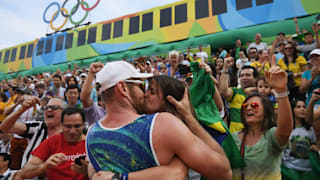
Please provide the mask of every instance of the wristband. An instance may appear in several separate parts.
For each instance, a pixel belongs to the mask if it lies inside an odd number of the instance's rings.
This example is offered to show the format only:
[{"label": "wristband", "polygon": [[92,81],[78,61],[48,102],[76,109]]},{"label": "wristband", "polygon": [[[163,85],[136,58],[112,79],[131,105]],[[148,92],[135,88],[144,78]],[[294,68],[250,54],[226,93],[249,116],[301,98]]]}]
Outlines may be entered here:
[{"label": "wristband", "polygon": [[279,93],[275,91],[275,93],[274,94],[276,99],[286,97],[288,96],[288,92],[287,91],[280,93]]},{"label": "wristband", "polygon": [[228,69],[227,71],[223,70],[221,70],[221,74],[222,73],[228,74]]},{"label": "wristband", "polygon": [[128,180],[128,173],[122,173],[121,176],[121,180]]}]

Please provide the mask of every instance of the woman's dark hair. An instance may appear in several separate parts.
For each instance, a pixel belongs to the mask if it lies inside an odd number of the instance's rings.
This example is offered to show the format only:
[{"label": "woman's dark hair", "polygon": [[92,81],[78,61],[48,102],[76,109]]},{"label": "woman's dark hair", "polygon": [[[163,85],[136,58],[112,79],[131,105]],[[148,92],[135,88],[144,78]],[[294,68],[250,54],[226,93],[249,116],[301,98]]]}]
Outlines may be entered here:
[{"label": "woman's dark hair", "polygon": [[[264,118],[262,122],[261,127],[262,132],[264,132],[273,127],[276,126],[277,116],[272,103],[269,99],[268,97],[258,94],[253,94],[249,96],[248,96],[243,103],[243,104],[253,97],[257,97],[260,98],[263,106],[264,112]],[[241,121],[244,126],[244,132],[247,133],[249,129],[248,123],[246,121],[244,111],[242,107],[241,108],[240,114],[241,116]]]},{"label": "woman's dark hair", "polygon": [[[305,105],[305,100],[303,99],[296,99],[292,101],[292,106],[291,104],[292,109],[293,119],[293,124],[294,124],[293,128],[296,128],[295,119],[294,109],[299,101],[302,101]],[[309,130],[311,128],[311,124],[307,123],[305,120],[305,118],[301,119],[298,120],[300,121],[302,126],[306,129]]]},{"label": "woman's dark hair", "polygon": [[[164,112],[168,112],[173,114],[179,118],[182,119],[181,117],[174,106],[168,101],[166,97],[170,95],[170,96],[174,97],[177,101],[180,101],[183,97],[185,90],[185,85],[182,81],[178,80],[166,75],[158,75],[160,76],[155,76],[150,80],[154,80],[156,81],[158,86],[160,86],[161,90],[162,90],[163,96],[165,103],[165,107]],[[194,110],[191,104],[190,105],[192,108],[192,113],[196,118]],[[189,96],[190,98],[190,93]]]},{"label": "woman's dark hair", "polygon": [[76,84],[74,85],[78,86],[79,85],[76,77],[75,76],[71,76],[67,78],[66,81],[67,86],[68,88],[70,79],[74,79],[74,80]]},{"label": "woman's dark hair", "polygon": [[[223,64],[224,64],[224,58],[220,57],[218,57],[215,61],[214,63],[208,63],[208,64],[210,67],[212,71],[213,76],[216,78],[217,78],[217,69],[216,71],[217,64],[216,63],[218,59],[222,59]],[[222,64],[222,66],[220,70],[222,70],[223,66]]]},{"label": "woman's dark hair", "polygon": [[[287,42],[287,44],[291,44],[293,52],[292,55],[293,55],[293,59],[292,63],[295,63],[298,56],[298,51],[297,53],[296,45],[295,44],[291,42]],[[284,53],[284,61],[287,66],[289,65],[288,56],[287,57],[286,53]]]}]

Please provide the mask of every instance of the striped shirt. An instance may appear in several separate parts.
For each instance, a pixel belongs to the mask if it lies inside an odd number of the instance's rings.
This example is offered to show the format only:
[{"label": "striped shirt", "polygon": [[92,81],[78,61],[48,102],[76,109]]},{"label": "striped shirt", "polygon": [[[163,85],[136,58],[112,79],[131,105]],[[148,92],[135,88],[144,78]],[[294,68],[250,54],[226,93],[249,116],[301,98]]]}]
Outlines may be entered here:
[{"label": "striped shirt", "polygon": [[21,167],[28,161],[31,155],[31,153],[40,143],[46,139],[47,139],[48,136],[46,124],[45,125],[44,121],[28,121],[30,122],[26,122],[25,124],[27,128],[26,133],[25,131],[24,137],[28,139],[28,145],[25,150],[23,156],[22,160]]}]

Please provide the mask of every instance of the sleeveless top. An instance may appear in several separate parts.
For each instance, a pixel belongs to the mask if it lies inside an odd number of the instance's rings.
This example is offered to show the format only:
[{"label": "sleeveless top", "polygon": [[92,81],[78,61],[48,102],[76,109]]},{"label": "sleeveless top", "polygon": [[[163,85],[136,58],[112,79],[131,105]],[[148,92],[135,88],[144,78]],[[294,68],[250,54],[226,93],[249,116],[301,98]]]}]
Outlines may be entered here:
[{"label": "sleeveless top", "polygon": [[123,173],[128,172],[133,172],[160,165],[159,164],[152,143],[152,134],[154,121],[156,114],[150,115],[143,115],[132,122],[122,127],[116,128],[109,128],[103,127],[99,121],[94,124],[87,134],[86,144],[86,148],[89,160],[97,172],[101,170]]}]

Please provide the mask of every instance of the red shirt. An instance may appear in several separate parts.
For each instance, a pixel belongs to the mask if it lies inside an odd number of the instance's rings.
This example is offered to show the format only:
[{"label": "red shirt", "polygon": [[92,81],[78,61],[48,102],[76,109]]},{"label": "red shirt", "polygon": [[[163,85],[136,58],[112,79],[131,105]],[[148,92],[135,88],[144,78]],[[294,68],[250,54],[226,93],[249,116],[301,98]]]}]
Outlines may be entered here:
[{"label": "red shirt", "polygon": [[86,179],[84,175],[76,173],[71,170],[71,165],[77,157],[85,155],[85,140],[80,141],[76,144],[69,144],[65,139],[64,135],[61,133],[59,134],[51,137],[42,142],[31,154],[39,158],[44,162],[52,155],[58,153],[62,153],[66,155],[67,159],[68,160],[60,164],[56,167],[51,168],[47,170],[47,178],[48,180],[55,179],[61,179],[66,180],[70,179],[75,180],[79,180]]}]

